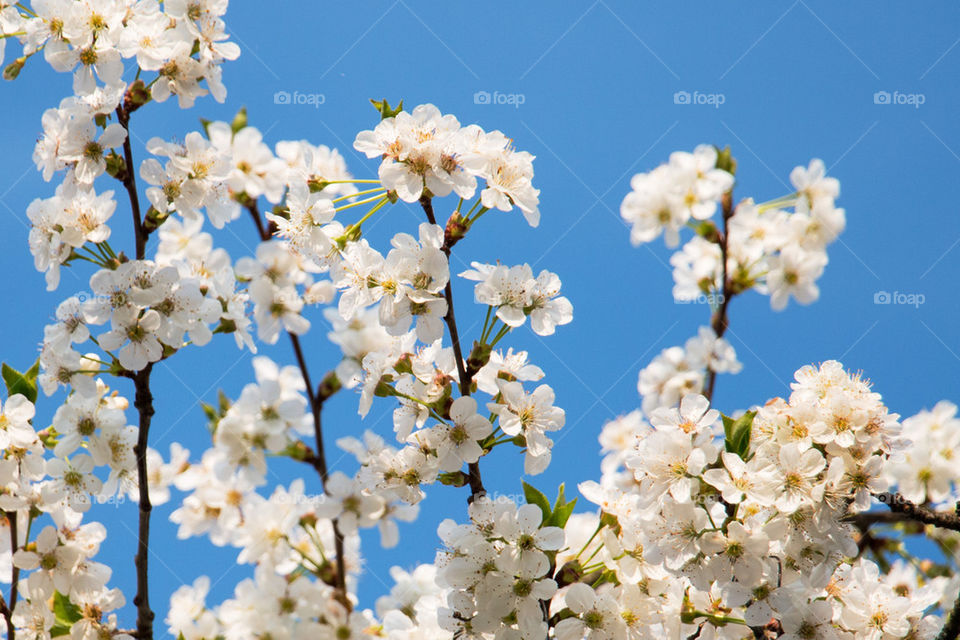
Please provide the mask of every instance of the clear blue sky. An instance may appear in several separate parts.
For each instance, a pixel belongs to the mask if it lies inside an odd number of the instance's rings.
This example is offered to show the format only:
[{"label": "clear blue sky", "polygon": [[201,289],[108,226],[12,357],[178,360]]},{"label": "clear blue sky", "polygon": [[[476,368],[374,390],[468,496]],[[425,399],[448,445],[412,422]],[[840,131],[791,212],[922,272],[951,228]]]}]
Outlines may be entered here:
[{"label": "clear blue sky", "polygon": [[[737,195],[767,199],[786,193],[789,170],[819,156],[843,185],[839,205],[847,209],[848,229],[832,247],[818,303],[773,314],[766,298],[750,294],[732,302],[730,338],[745,366],[741,375],[719,379],[716,404],[727,413],[787,392],[793,371],[804,364],[834,358],[870,377],[891,408],[907,416],[944,398],[960,400],[960,340],[958,282],[960,275],[960,131],[956,116],[960,101],[960,7],[953,2],[907,3],[780,1],[739,3],[521,2],[466,3],[405,0],[328,3],[289,0],[276,5],[234,1],[226,17],[229,31],[244,51],[238,61],[224,65],[227,104],[203,98],[192,111],[178,111],[173,101],[137,112],[132,122],[138,159],[149,136],[181,137],[198,126],[198,118],[229,119],[242,104],[269,141],[304,138],[340,148],[357,177],[375,176],[376,165],[351,151],[355,133],[376,123],[370,97],[402,98],[408,106],[430,101],[465,122],[503,131],[535,156],[536,184],[541,190],[542,225],[530,230],[517,215],[489,215],[456,251],[462,260],[525,262],[557,272],[575,309],[575,321],[544,340],[522,329],[511,344],[530,350],[569,416],[548,472],[533,481],[550,494],[563,479],[570,485],[599,476],[597,435],[604,420],[637,407],[637,371],[662,349],[683,342],[708,320],[705,306],[673,304],[667,251],[660,243],[633,249],[617,210],[633,176],[698,143],[730,144],[739,163]],[[0,228],[7,312],[0,316],[0,357],[20,367],[34,361],[43,326],[63,297],[87,289],[83,266],[64,274],[59,291],[47,294],[28,253],[25,209],[32,198],[53,194],[29,161],[43,111],[70,92],[70,79],[31,61],[16,82],[0,86],[3,152],[0,156]],[[187,349],[154,374],[158,403],[151,443],[165,455],[171,441],[182,441],[197,457],[209,442],[198,400],[212,401],[219,387],[233,397],[253,378],[249,355],[224,338],[203,349]],[[168,504],[155,510],[152,597],[162,619],[170,591],[206,572],[216,582],[210,602],[222,601],[250,568],[230,568],[235,551],[214,549],[203,539],[176,542]],[[436,524],[445,512],[464,519],[466,491],[438,486],[427,497],[420,522],[401,527],[401,545],[388,554],[377,549],[376,532],[364,537],[368,571],[360,580],[364,605],[388,588],[388,567],[433,560]],[[113,584],[133,593],[135,507],[93,509],[89,515],[106,523],[111,533],[99,559],[114,566]],[[345,392],[327,404],[329,440],[370,427],[389,434],[391,404],[382,400],[362,424],[356,416],[356,398]],[[522,458],[498,452],[483,468],[489,489],[518,494]],[[319,311],[306,344],[315,378],[336,362]],[[236,259],[255,244],[247,219],[215,237]],[[922,306],[874,305],[877,291],[924,294]],[[461,282],[457,300],[461,327],[480,320],[468,285]],[[277,91],[324,95],[320,106],[274,104]],[[724,96],[720,106],[673,103],[677,91]],[[414,228],[421,213],[398,204],[389,231]],[[474,103],[479,91],[522,96],[522,105]],[[874,103],[879,90],[895,96],[922,94],[923,105]],[[130,244],[123,201],[113,219],[114,235]],[[285,340],[265,352],[281,362],[293,362]],[[41,403],[40,415],[48,420],[56,406],[51,399]],[[277,472],[287,480],[304,469],[281,465]],[[333,467],[351,471],[350,461],[333,454]]]}]

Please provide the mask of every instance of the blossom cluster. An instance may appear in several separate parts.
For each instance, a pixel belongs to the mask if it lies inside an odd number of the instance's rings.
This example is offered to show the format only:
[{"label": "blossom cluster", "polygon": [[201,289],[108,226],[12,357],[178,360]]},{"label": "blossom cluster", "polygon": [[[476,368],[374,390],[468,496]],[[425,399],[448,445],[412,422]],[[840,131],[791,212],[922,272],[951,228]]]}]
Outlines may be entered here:
[{"label": "blossom cluster", "polygon": [[[621,216],[632,225],[631,238],[634,244],[649,242],[663,233],[668,247],[678,247],[681,229],[690,225],[696,232],[670,259],[675,283],[673,293],[676,300],[687,301],[703,295],[720,299],[752,289],[769,296],[772,309],[783,310],[791,296],[804,305],[811,303],[819,297],[817,282],[827,263],[826,246],[835,240],[845,227],[845,210],[834,205],[839,193],[839,181],[827,175],[823,161],[814,158],[807,167],[796,167],[789,177],[796,192],[759,205],[749,198],[734,206],[732,200],[735,164],[731,166],[728,153],[720,155],[714,146],[700,145],[692,153],[674,152],[669,161],[648,173],[638,174],[631,181],[632,191],[623,199]],[[721,225],[712,221],[719,207],[722,211]]]},{"label": "blossom cluster", "polygon": [[[946,580],[938,580],[934,589],[913,573],[907,588],[924,595],[906,599],[889,580],[880,578],[876,563],[864,558],[848,563],[859,555],[850,516],[870,507],[870,496],[888,490],[884,469],[903,444],[898,416],[889,412],[867,383],[832,361],[798,370],[790,399],[774,399],[720,428],[719,415],[701,395],[687,394],[676,408],[656,408],[646,421],[637,412],[606,425],[601,439],[608,453],[601,482],[581,484],[581,492],[617,522],[604,530],[604,547],[596,555],[623,585],[639,583],[646,601],[635,637],[686,636],[709,628],[710,637],[742,638],[745,627],[762,628],[775,618],[786,638],[876,638],[927,637],[939,627],[932,613],[944,594]],[[606,620],[632,619],[634,610],[616,606],[616,590],[604,585],[597,589],[595,609],[583,604],[594,601],[580,586],[571,610],[607,611]],[[599,637],[616,637],[613,621]]]},{"label": "blossom cluster", "polygon": [[[72,393],[57,410],[49,427],[37,432],[32,423],[36,414],[35,406],[24,394],[11,394],[0,408],[0,448],[5,453],[0,465],[3,507],[6,517],[2,530],[3,550],[0,554],[0,581],[10,583],[12,570],[18,572],[20,598],[10,615],[16,629],[31,630],[39,637],[48,637],[57,621],[49,602],[66,607],[73,613],[72,632],[78,638],[108,636],[123,639],[132,637],[119,631],[115,612],[127,602],[120,590],[107,586],[113,572],[110,567],[94,560],[108,532],[102,523],[82,520],[93,505],[135,498],[139,489],[134,451],[139,429],[126,423],[127,400],[98,378],[90,380],[94,390],[90,395]],[[173,472],[153,449],[146,452],[152,462],[149,489],[154,504],[163,504],[170,495],[166,489]],[[33,524],[39,521],[32,540],[28,536]]]},{"label": "blossom cluster", "polygon": [[396,116],[383,119],[375,129],[358,134],[353,147],[370,158],[383,157],[378,172],[382,184],[406,202],[415,202],[425,193],[440,197],[454,193],[465,201],[473,198],[477,188],[477,177],[485,181],[485,187],[480,194],[480,201],[485,208],[509,211],[515,206],[521,210],[528,223],[535,228],[539,223],[539,190],[532,186],[534,156],[527,152],[515,150],[510,139],[499,131],[486,132],[477,125],[462,127],[454,115],[442,114],[434,105],[421,105],[409,112],[400,112]]},{"label": "blossom cluster", "polygon": [[[532,228],[540,224],[540,190],[533,186],[534,158],[500,131],[486,131],[426,103],[407,111],[379,102],[380,122],[355,137],[352,148],[379,162],[375,179],[355,179],[338,150],[305,140],[268,141],[241,110],[232,122],[214,122],[172,139],[144,136],[147,158],[135,162],[131,114],[175,95],[181,109],[207,94],[225,101],[220,65],[239,56],[223,22],[228,0],[35,0],[32,7],[0,1],[0,51],[17,39],[24,51],[4,72],[12,80],[39,52],[55,70],[73,73],[73,94],[45,112],[32,160],[55,192],[28,205],[30,252],[50,291],[59,288],[62,270],[94,265],[87,291],[65,298],[44,330],[38,363],[24,374],[3,366],[8,393],[0,411],[0,581],[16,582],[0,614],[22,638],[151,638],[140,606],[135,631],[117,621],[128,597],[109,585],[113,570],[95,559],[107,533],[103,524],[84,520],[96,502],[149,499],[156,506],[176,499],[169,515],[181,539],[203,536],[217,547],[232,547],[249,572],[220,604],[206,603],[212,583],[204,575],[173,593],[165,620],[168,633],[183,640],[382,637],[390,640],[739,638],[777,635],[788,640],[927,640],[935,635],[960,585],[943,564],[888,561],[889,546],[871,537],[873,497],[891,495],[928,507],[957,501],[960,478],[952,466],[960,422],[950,402],[900,422],[866,381],[832,361],[798,370],[790,394],[727,417],[711,404],[716,375],[742,369],[726,334],[729,299],[751,289],[769,296],[773,309],[816,300],[829,245],[845,227],[845,210],[834,206],[840,188],[818,159],[790,173],[795,192],[769,202],[733,201],[736,165],[728,151],[703,145],[633,179],[621,208],[635,245],[663,235],[672,255],[675,300],[708,299],[713,317],[682,345],[663,349],[638,375],[642,408],[603,426],[600,481],[580,483],[580,494],[597,508],[576,513],[561,489],[555,503],[524,483],[525,505],[483,486],[481,463],[502,446],[522,454],[524,475],[544,473],[567,415],[531,353],[508,346],[508,335],[527,324],[537,336],[550,336],[574,318],[557,273],[485,257],[456,274],[452,250],[489,210],[518,211]],[[149,446],[151,368],[187,346],[208,346],[217,334],[231,334],[241,350],[290,339],[298,365],[284,366],[262,355],[253,359],[253,379],[235,397],[204,406],[211,442],[197,457],[175,442],[165,457]],[[383,548],[398,546],[402,523],[416,520],[428,489],[436,485],[470,488],[466,519],[445,518],[437,530],[443,546],[431,563],[390,570],[394,583],[370,610],[358,601],[362,530],[377,528]],[[382,397],[392,410],[393,442],[369,429],[335,443],[356,460],[352,470],[326,458],[320,411],[341,388],[352,391],[361,420]],[[316,327],[319,311],[340,353],[323,377],[311,379],[301,337]],[[419,204],[426,219],[378,244],[370,220],[398,201]],[[205,228],[223,229],[248,216],[253,240],[235,260]],[[479,331],[456,332],[453,287],[472,286]],[[115,250],[116,194],[126,194],[134,219],[133,250]],[[305,465],[306,477],[273,484],[271,460],[282,457]],[[128,424],[130,405],[110,379],[134,385],[138,425]],[[49,423],[37,416],[37,388],[57,401]],[[957,535],[930,533],[952,563]],[[918,532],[914,522],[889,527],[898,535]],[[449,196],[459,201],[441,209],[433,200]],[[138,71],[125,81],[124,60]]]}]

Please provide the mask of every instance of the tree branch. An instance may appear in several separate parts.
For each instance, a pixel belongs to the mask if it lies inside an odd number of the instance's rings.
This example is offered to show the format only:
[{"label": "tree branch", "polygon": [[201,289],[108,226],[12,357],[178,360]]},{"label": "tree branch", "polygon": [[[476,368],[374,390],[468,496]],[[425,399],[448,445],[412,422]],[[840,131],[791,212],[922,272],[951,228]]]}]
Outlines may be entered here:
[{"label": "tree branch", "polygon": [[[451,278],[448,278],[444,291],[447,307],[447,312],[444,319],[449,331],[457,367],[459,382],[459,389],[462,396],[470,396],[470,378],[466,370],[456,323],[452,291]],[[468,463],[469,479],[469,484],[471,491],[470,501],[486,493],[482,480],[479,462]],[[430,224],[437,224],[430,197],[423,195],[419,201]],[[449,260],[451,249],[446,238],[442,250]]]},{"label": "tree branch", "polygon": [[135,398],[134,405],[139,414],[139,427],[137,444],[134,449],[136,457],[139,491],[139,515],[138,548],[135,558],[137,578],[137,593],[133,601],[137,609],[137,637],[143,640],[151,640],[153,636],[153,628],[154,612],[150,609],[149,598],[148,569],[150,519],[152,508],[149,495],[149,481],[147,465],[148,433],[154,411],[152,394],[150,388],[151,363],[142,370],[133,375],[135,390]]},{"label": "tree branch", "polygon": [[[315,452],[305,459],[316,471],[325,489],[328,479],[328,472],[322,428],[322,412],[324,401],[338,389],[330,392],[326,377],[317,390],[313,386],[301,344],[298,335],[288,332],[298,366],[305,384],[307,396],[312,416],[316,448]],[[344,538],[338,527],[338,523],[335,518],[332,522],[334,536],[335,558],[336,567],[335,586],[337,600],[349,610],[353,607],[347,597],[346,582],[346,571],[344,553]],[[272,237],[271,225],[264,225],[256,200],[251,199],[243,204],[251,215],[256,226],[261,241],[267,242]]]},{"label": "tree branch", "polygon": [[133,221],[133,227],[135,239],[135,251],[136,259],[143,260],[145,256],[146,239],[148,234],[142,222],[140,207],[136,184],[136,177],[129,128],[129,113],[122,104],[116,110],[118,121],[124,128],[127,134],[123,144],[125,163],[125,169],[122,181],[127,191],[130,202]]},{"label": "tree branch", "polygon": [[937,635],[936,640],[956,640],[960,635],[960,595],[959,595],[947,617],[946,621],[939,634]]},{"label": "tree branch", "polygon": [[898,493],[886,492],[874,495],[874,497],[887,506],[892,514],[902,515],[902,520],[913,521],[955,531],[960,532],[960,515],[956,511],[952,512],[937,511],[924,506],[916,504],[908,500]]},{"label": "tree branch", "polygon": [[[6,623],[8,640],[14,640],[16,631],[15,627],[12,621],[12,612],[16,604],[17,592],[19,577],[19,568],[14,564],[12,567],[10,597],[10,603],[9,607],[1,592],[0,595],[0,615],[2,615]],[[4,512],[9,525],[9,531],[11,538],[11,555],[15,554],[18,548],[17,519],[17,513],[15,512]]]},{"label": "tree branch", "polygon": [[[724,194],[722,201],[722,208],[723,228],[722,232],[718,232],[718,243],[721,250],[722,272],[722,289],[720,303],[711,320],[711,326],[718,340],[724,335],[728,327],[729,321],[727,314],[729,303],[734,294],[731,280],[728,271],[728,239],[729,233],[728,222],[734,213],[732,190]],[[704,395],[708,400],[712,399],[717,373],[708,366],[706,387]]]},{"label": "tree branch", "polygon": [[[134,381],[135,393],[134,405],[139,414],[138,437],[134,450],[136,458],[139,496],[138,545],[134,561],[136,569],[137,592],[133,602],[137,609],[137,637],[142,640],[152,640],[154,613],[150,608],[148,575],[150,520],[152,508],[149,495],[149,480],[147,462],[149,428],[154,414],[153,397],[150,388],[150,380],[153,362],[140,371],[126,375]],[[116,108],[117,119],[127,133],[123,144],[125,167],[122,178],[130,203],[135,243],[135,259],[144,261],[146,254],[146,240],[149,232],[143,224],[139,202],[129,126],[130,109],[123,103]]]}]

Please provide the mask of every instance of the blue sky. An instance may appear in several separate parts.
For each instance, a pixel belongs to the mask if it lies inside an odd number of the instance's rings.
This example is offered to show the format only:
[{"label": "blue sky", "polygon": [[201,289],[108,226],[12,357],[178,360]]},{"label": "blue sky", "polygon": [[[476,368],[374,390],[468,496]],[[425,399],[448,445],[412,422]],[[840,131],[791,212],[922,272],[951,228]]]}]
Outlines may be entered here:
[{"label": "blue sky", "polygon": [[[603,421],[637,407],[636,374],[660,349],[682,343],[709,319],[707,307],[672,303],[669,252],[660,242],[634,249],[617,211],[634,172],[650,170],[674,151],[705,143],[730,146],[739,164],[736,198],[768,199],[787,193],[789,170],[819,156],[843,185],[839,205],[847,208],[848,230],[832,245],[818,303],[774,314],[765,298],[750,293],[732,302],[729,337],[745,366],[742,374],[719,379],[715,404],[727,413],[787,392],[793,371],[804,364],[834,358],[869,377],[892,409],[907,416],[944,398],[956,400],[960,363],[957,281],[960,264],[960,132],[955,114],[960,103],[960,6],[947,2],[910,4],[865,2],[643,3],[600,0],[592,3],[490,2],[481,10],[468,3],[406,0],[328,3],[287,0],[279,10],[263,3],[232,3],[227,27],[244,51],[238,61],[225,65],[226,105],[203,98],[192,111],[179,111],[173,102],[151,106],[134,115],[135,154],[142,159],[149,136],[182,137],[204,119],[229,119],[243,104],[269,142],[302,138],[340,148],[356,177],[375,177],[376,164],[351,151],[353,137],[378,119],[367,98],[386,97],[412,106],[428,101],[465,122],[503,131],[535,156],[536,184],[541,190],[542,225],[530,230],[518,215],[490,213],[455,251],[454,271],[473,260],[529,263],[558,273],[575,308],[575,321],[545,340],[521,329],[509,344],[530,350],[569,416],[548,471],[532,481],[547,491],[599,476],[596,438]],[[29,161],[43,111],[70,92],[70,79],[31,61],[16,82],[0,86],[3,152],[0,156],[0,231],[8,311],[0,316],[0,358],[21,368],[35,360],[43,326],[62,298],[87,288],[83,266],[64,274],[59,291],[47,293],[27,250],[26,205],[53,192]],[[209,442],[198,400],[211,401],[220,387],[233,397],[253,378],[248,355],[224,338],[201,350],[189,348],[155,370],[157,412],[150,440],[165,456],[171,441],[181,441],[198,456]],[[152,601],[163,617],[169,592],[205,572],[215,581],[211,602],[223,600],[249,569],[231,566],[234,550],[213,550],[204,539],[176,542],[168,504],[155,510]],[[401,546],[387,553],[377,548],[375,531],[364,538],[368,567],[359,590],[366,606],[388,588],[387,567],[432,560],[437,544],[435,526],[443,516],[465,517],[465,491],[438,486],[427,496],[419,523],[401,527]],[[113,584],[133,593],[135,507],[128,504],[91,511],[111,532],[99,559],[114,566]],[[345,392],[328,403],[325,419],[330,439],[372,428],[389,434],[391,404],[381,401],[362,424],[356,415],[356,398]],[[517,495],[523,458],[500,451],[483,465],[488,489]],[[305,343],[315,379],[336,363],[319,310]],[[242,219],[215,237],[236,258],[255,247],[252,225]],[[423,214],[401,204],[373,232],[382,241],[395,231],[413,229]],[[465,332],[483,317],[464,281],[456,294],[459,324]],[[874,304],[881,291],[923,295],[922,305]],[[113,220],[115,247],[131,245],[122,201]],[[275,104],[280,91],[311,96],[313,104]],[[284,340],[263,352],[291,364],[289,345]],[[285,482],[304,469],[280,464],[276,471]],[[675,104],[676,92],[686,92],[703,104]],[[57,398],[40,402],[40,416],[49,419]],[[352,471],[351,461],[332,454],[332,467]]]}]

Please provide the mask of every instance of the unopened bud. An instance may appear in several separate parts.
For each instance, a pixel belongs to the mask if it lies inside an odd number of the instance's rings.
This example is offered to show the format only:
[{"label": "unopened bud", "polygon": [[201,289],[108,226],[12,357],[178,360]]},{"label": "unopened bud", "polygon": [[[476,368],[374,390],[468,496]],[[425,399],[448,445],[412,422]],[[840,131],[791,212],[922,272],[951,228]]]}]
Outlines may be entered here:
[{"label": "unopened bud", "polygon": [[325,375],[318,388],[318,398],[324,400],[335,394],[337,392],[342,388],[342,384],[334,370]]},{"label": "unopened bud", "polygon": [[144,227],[147,233],[151,233],[161,226],[169,217],[169,212],[162,212],[151,206],[148,210],[144,220]]},{"label": "unopened bud", "polygon": [[444,235],[444,240],[445,244],[448,248],[454,246],[458,241],[464,237],[470,226],[466,219],[462,217],[456,210],[449,218],[446,225]]},{"label": "unopened bud", "polygon": [[5,67],[3,74],[4,80],[13,80],[17,78],[26,61],[26,56],[18,58]]},{"label": "unopened bud", "polygon": [[143,80],[138,79],[131,84],[127,90],[124,97],[124,109],[128,114],[150,102],[152,98],[151,92],[146,86]]},{"label": "unopened bud", "polygon": [[123,157],[118,154],[114,151],[111,151],[105,158],[107,174],[116,179],[123,182],[127,179],[126,163]]}]

